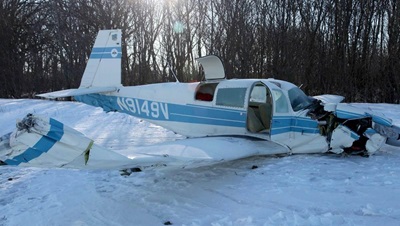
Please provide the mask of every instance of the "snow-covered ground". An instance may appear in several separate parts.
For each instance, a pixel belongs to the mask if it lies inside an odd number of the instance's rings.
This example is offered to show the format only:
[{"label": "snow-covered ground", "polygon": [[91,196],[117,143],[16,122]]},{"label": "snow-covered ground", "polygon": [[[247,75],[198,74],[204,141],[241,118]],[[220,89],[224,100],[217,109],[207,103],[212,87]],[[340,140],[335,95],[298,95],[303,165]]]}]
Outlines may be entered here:
[{"label": "snow-covered ground", "polygon": [[[129,176],[121,176],[117,170],[82,170],[25,168],[4,166],[0,167],[0,225],[163,225],[169,223],[173,225],[370,225],[400,225],[400,149],[385,145],[377,154],[367,158],[356,156],[341,157],[336,155],[295,155],[282,157],[270,156],[249,158],[200,168],[179,170],[153,170],[134,173]],[[14,100],[0,99],[0,136],[14,130],[16,119],[20,119],[30,112],[54,118],[94,139],[96,143],[112,150],[117,150],[146,145],[151,145],[184,138],[169,131],[136,118],[118,113],[104,113],[101,109],[74,102],[58,102],[39,100]],[[400,124],[400,105],[378,104],[357,104],[360,106],[380,112],[393,119],[396,124]]]}]

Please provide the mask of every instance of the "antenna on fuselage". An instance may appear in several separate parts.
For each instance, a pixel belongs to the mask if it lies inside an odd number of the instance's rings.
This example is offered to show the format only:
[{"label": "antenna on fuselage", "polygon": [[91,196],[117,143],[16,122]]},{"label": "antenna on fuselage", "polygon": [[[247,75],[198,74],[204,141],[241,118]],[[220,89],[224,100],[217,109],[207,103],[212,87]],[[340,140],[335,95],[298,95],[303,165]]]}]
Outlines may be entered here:
[{"label": "antenna on fuselage", "polygon": [[168,61],[168,66],[171,72],[175,78],[177,83],[179,83],[179,81],[177,77],[175,72],[174,72],[170,63]]}]

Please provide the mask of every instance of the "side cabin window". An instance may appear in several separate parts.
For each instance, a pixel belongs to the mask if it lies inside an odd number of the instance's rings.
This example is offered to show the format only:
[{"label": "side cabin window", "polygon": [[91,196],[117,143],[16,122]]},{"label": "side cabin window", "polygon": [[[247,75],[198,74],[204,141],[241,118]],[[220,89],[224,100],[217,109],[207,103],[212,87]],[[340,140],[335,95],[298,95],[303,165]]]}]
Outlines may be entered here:
[{"label": "side cabin window", "polygon": [[216,105],[231,107],[235,107],[244,108],[245,99],[247,88],[219,88],[217,94],[216,101]]},{"label": "side cabin window", "polygon": [[280,113],[286,113],[289,111],[288,108],[288,103],[286,98],[282,91],[275,89],[273,89],[272,92],[274,97],[275,105],[275,112]]},{"label": "side cabin window", "polygon": [[200,83],[197,88],[196,90],[195,97],[196,100],[204,101],[208,101],[209,102],[213,101],[214,96],[216,87],[219,84],[217,83]]}]

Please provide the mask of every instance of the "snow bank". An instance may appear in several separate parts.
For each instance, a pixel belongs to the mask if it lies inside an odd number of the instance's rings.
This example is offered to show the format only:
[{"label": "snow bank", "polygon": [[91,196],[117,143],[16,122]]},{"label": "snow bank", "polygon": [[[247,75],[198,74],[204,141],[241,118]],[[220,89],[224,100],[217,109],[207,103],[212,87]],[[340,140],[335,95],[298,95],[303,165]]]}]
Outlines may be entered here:
[{"label": "snow bank", "polygon": [[[19,168],[7,166],[0,167],[0,225],[163,225],[166,221],[176,225],[373,225],[397,225],[400,221],[400,163],[400,149],[385,145],[376,155],[366,158],[356,156],[342,157],[334,155],[295,155],[283,157],[255,157],[194,169],[166,171],[147,171],[135,173],[127,177],[121,176],[117,170],[77,170],[55,169]],[[57,102],[37,100],[4,100],[0,101],[0,136],[13,130],[16,118],[22,118],[30,112],[54,118],[94,139],[96,143],[113,150],[122,150],[128,147],[138,147],[176,140],[182,137],[164,129],[130,116],[117,113],[105,113],[100,109],[73,102]],[[396,125],[400,125],[400,106],[385,104],[358,104],[364,107],[380,112],[393,119]],[[105,127],[111,132],[103,134],[100,129]]]}]

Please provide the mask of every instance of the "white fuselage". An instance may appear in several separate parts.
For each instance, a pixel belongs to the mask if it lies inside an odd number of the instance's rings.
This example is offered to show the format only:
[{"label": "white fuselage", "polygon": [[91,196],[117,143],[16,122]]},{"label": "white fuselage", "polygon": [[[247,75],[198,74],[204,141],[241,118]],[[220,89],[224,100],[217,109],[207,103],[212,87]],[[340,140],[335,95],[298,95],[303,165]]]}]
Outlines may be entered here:
[{"label": "white fuselage", "polygon": [[[95,94],[76,96],[77,100],[91,105],[103,107],[107,111],[118,111],[142,118],[180,134],[190,137],[221,136],[227,135],[255,137],[276,142],[288,148],[291,152],[302,153],[325,152],[328,148],[326,138],[319,133],[318,123],[306,116],[304,111],[295,112],[291,109],[290,102],[287,97],[287,91],[281,86],[289,84],[277,80],[265,79],[259,80],[252,79],[248,80],[222,80],[205,83],[165,83],[128,87],[121,87],[115,92],[104,94]],[[269,119],[270,123],[269,128],[262,127],[255,132],[249,127],[252,119],[248,114],[255,102],[255,106],[262,102],[269,102],[272,106]],[[206,88],[215,87],[211,92],[212,100],[201,100],[198,93],[204,85]],[[260,96],[253,92],[256,88],[265,89]],[[261,117],[259,113],[257,123],[261,124]],[[282,83],[280,87],[270,81]]]}]

